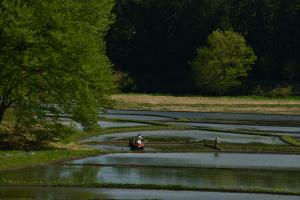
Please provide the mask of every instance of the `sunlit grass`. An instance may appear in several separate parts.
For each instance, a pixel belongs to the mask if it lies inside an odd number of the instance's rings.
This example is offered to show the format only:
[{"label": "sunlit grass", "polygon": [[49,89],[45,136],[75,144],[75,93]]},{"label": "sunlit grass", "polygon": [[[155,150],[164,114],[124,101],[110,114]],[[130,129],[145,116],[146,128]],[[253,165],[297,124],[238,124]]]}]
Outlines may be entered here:
[{"label": "sunlit grass", "polygon": [[47,163],[59,161],[64,160],[72,159],[89,156],[96,155],[101,153],[101,151],[93,150],[72,150],[74,151],[66,150],[49,150],[47,151],[34,151],[30,152],[18,151],[0,151],[0,170],[10,169],[30,166],[47,164]]},{"label": "sunlit grass", "polygon": [[266,97],[250,96],[226,97],[213,97],[191,96],[183,96],[181,97],[175,96],[157,95],[143,94],[119,94],[112,97],[115,102],[114,108],[119,109],[131,109],[150,110],[189,111],[212,112],[234,112],[257,113],[280,114],[300,114],[300,97],[271,98]]},{"label": "sunlit grass", "polygon": [[125,184],[113,183],[97,183],[81,181],[82,182],[73,182],[60,180],[50,181],[44,181],[40,180],[32,182],[24,182],[21,180],[15,180],[1,179],[0,177],[0,185],[12,185],[17,186],[15,185],[30,186],[61,186],[66,187],[70,186],[75,187],[86,187],[93,188],[91,187],[108,188],[131,189],[140,189],[163,190],[170,190],[177,191],[175,190],[196,191],[207,191],[230,192],[254,193],[284,194],[287,195],[295,195],[300,196],[300,192],[282,188],[258,187],[253,187],[249,186],[249,187],[244,186],[236,187],[193,187],[177,185],[171,185],[149,184],[129,184],[123,183]]},{"label": "sunlit grass", "polygon": [[283,135],[285,136],[281,136],[281,139],[285,142],[291,145],[298,147],[300,147],[300,141],[296,140],[294,137],[287,135]]}]

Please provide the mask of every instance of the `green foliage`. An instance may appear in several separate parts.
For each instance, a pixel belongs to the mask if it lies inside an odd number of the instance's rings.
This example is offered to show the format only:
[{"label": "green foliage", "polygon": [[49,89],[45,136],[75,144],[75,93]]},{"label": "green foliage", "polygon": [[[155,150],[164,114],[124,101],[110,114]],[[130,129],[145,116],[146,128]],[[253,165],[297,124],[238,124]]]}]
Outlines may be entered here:
[{"label": "green foliage", "polygon": [[217,30],[208,36],[208,47],[202,47],[197,49],[197,57],[190,63],[194,71],[195,82],[196,86],[200,88],[202,92],[207,92],[213,94],[225,94],[233,88],[237,86],[241,85],[241,79],[247,77],[250,70],[256,59],[253,50],[247,45],[245,40],[243,36],[239,34],[232,31],[223,31]]},{"label": "green foliage", "polygon": [[288,97],[293,95],[293,87],[291,86],[279,86],[281,87],[276,87],[271,90],[268,92],[266,92],[265,96],[274,97]]},{"label": "green foliage", "polygon": [[120,90],[124,92],[131,91],[133,91],[137,89],[137,86],[135,82],[129,75],[130,74],[120,71],[116,71],[114,75],[114,79],[117,84],[118,85]]},{"label": "green foliage", "polygon": [[263,88],[259,85],[255,87],[252,93],[255,95],[259,96],[272,97],[270,98],[288,97],[293,97],[295,94],[294,90],[295,90],[293,86],[289,85],[283,86],[279,85],[272,88]]},{"label": "green foliage", "polygon": [[259,85],[255,86],[255,87],[252,92],[253,95],[260,96],[264,96],[265,92],[263,88]]},{"label": "green foliage", "polygon": [[79,158],[85,156],[99,155],[102,152],[95,150],[50,150],[46,151],[25,152],[21,151],[0,151],[0,160],[1,158],[0,166],[0,170],[6,170],[16,168],[21,168],[45,164],[52,162],[61,161],[70,159]]},{"label": "green foliage", "polygon": [[295,138],[291,136],[287,135],[282,136],[280,137],[282,141],[287,143],[293,146],[300,147],[300,141],[299,141]]},{"label": "green foliage", "polygon": [[114,19],[111,10],[114,5],[114,0],[105,0],[101,1],[93,0],[84,1],[68,0],[64,1],[56,0],[3,0],[0,4],[0,109],[0,123],[6,110],[12,106],[18,114],[18,129],[28,127],[31,132],[34,126],[40,126],[39,130],[50,130],[52,126],[56,126],[57,119],[62,115],[68,115],[87,127],[92,126],[96,121],[98,107],[109,104],[109,96],[115,89],[112,76],[111,65],[106,55],[106,46],[104,38],[109,27]]}]

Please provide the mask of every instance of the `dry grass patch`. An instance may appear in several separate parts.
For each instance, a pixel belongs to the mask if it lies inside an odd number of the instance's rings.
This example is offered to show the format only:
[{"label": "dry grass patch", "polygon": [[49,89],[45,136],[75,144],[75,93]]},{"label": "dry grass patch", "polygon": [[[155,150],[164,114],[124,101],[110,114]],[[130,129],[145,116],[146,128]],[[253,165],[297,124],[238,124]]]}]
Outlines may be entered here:
[{"label": "dry grass patch", "polygon": [[293,114],[295,115],[300,114],[300,99],[274,99],[268,98],[234,97],[199,97],[195,96],[189,97],[181,97],[160,95],[160,96],[155,95],[141,94],[121,94],[117,95],[113,95],[112,98],[115,102],[115,109],[134,109],[157,110],[182,111],[216,112],[242,112],[257,113],[280,114]]}]

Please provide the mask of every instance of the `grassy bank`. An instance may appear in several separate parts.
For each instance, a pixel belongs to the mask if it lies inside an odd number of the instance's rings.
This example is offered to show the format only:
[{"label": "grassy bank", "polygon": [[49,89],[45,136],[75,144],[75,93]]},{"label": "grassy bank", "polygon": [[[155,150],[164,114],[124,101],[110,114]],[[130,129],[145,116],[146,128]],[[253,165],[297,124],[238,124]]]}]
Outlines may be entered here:
[{"label": "grassy bank", "polygon": [[[168,141],[164,140],[155,142],[154,140],[148,138],[147,140],[152,141],[150,142],[146,141],[146,145],[145,150],[147,152],[228,152],[251,153],[271,153],[294,154],[300,154],[300,147],[296,147],[287,145],[278,145],[262,144],[254,143],[246,144],[224,143],[221,144],[221,149],[215,149],[214,145],[214,141],[192,142],[186,140],[178,141],[174,141],[170,140]],[[87,144],[99,144],[106,145],[127,146],[129,143],[125,140],[121,141],[107,142],[91,142]]]},{"label": "grassy bank", "polygon": [[47,182],[49,183],[43,182],[28,183],[18,182],[6,182],[0,180],[0,185],[11,186],[43,186],[47,187],[51,186],[58,187],[76,187],[81,188],[79,187],[96,188],[106,188],[129,189],[161,190],[182,191],[204,191],[219,192],[242,193],[253,193],[270,194],[293,195],[300,196],[300,192],[296,191],[291,191],[279,188],[275,188],[245,187],[232,188],[228,187],[218,188],[191,187],[178,185],[167,185],[145,184],[129,184],[107,183],[73,183],[60,181],[54,182]]},{"label": "grassy bank", "polygon": [[252,96],[228,97],[207,97],[187,96],[183,97],[171,96],[160,95],[138,94],[121,94],[112,96],[112,98],[115,102],[114,107],[116,109],[127,109],[150,110],[186,111],[213,112],[232,112],[255,113],[278,114],[293,114],[295,115],[300,114],[300,97],[280,98],[271,98]]},{"label": "grassy bank", "polygon": [[153,148],[159,151],[168,152],[213,152],[211,151],[220,152],[229,152],[250,153],[286,153],[299,154],[300,152],[300,148],[288,146],[265,145],[253,144],[234,144],[226,143],[221,145],[221,149],[220,150],[216,150],[213,146],[212,144],[208,144],[204,145],[200,144],[185,144],[187,145],[179,144],[153,144],[149,145],[149,148]]},{"label": "grassy bank", "polygon": [[53,162],[78,158],[88,156],[96,155],[101,153],[100,151],[92,150],[50,150],[46,151],[34,151],[30,152],[18,151],[0,151],[0,170],[12,169],[16,168],[27,167],[37,165],[41,165]]},{"label": "grassy bank", "polygon": [[300,141],[299,141],[295,138],[291,136],[285,135],[283,136],[281,136],[281,140],[293,146],[300,147]]}]

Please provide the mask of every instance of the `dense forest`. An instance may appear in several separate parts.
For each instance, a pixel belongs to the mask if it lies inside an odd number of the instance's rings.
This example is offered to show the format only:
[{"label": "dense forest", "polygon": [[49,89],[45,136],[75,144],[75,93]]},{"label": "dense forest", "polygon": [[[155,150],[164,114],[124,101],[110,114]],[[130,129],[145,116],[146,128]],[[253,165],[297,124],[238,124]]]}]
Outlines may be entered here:
[{"label": "dense forest", "polygon": [[150,92],[184,94],[207,94],[204,90],[199,91],[194,82],[194,72],[190,64],[197,54],[196,48],[205,46],[209,35],[216,30],[231,30],[244,36],[248,45],[252,48],[257,58],[248,75],[240,86],[226,94],[265,94],[269,91],[288,93],[289,96],[299,90],[300,70],[300,0],[294,0],[163,0],[118,0],[113,11],[116,16],[116,20],[107,34],[107,53],[114,66],[115,70],[119,72],[119,79],[122,91]]}]

